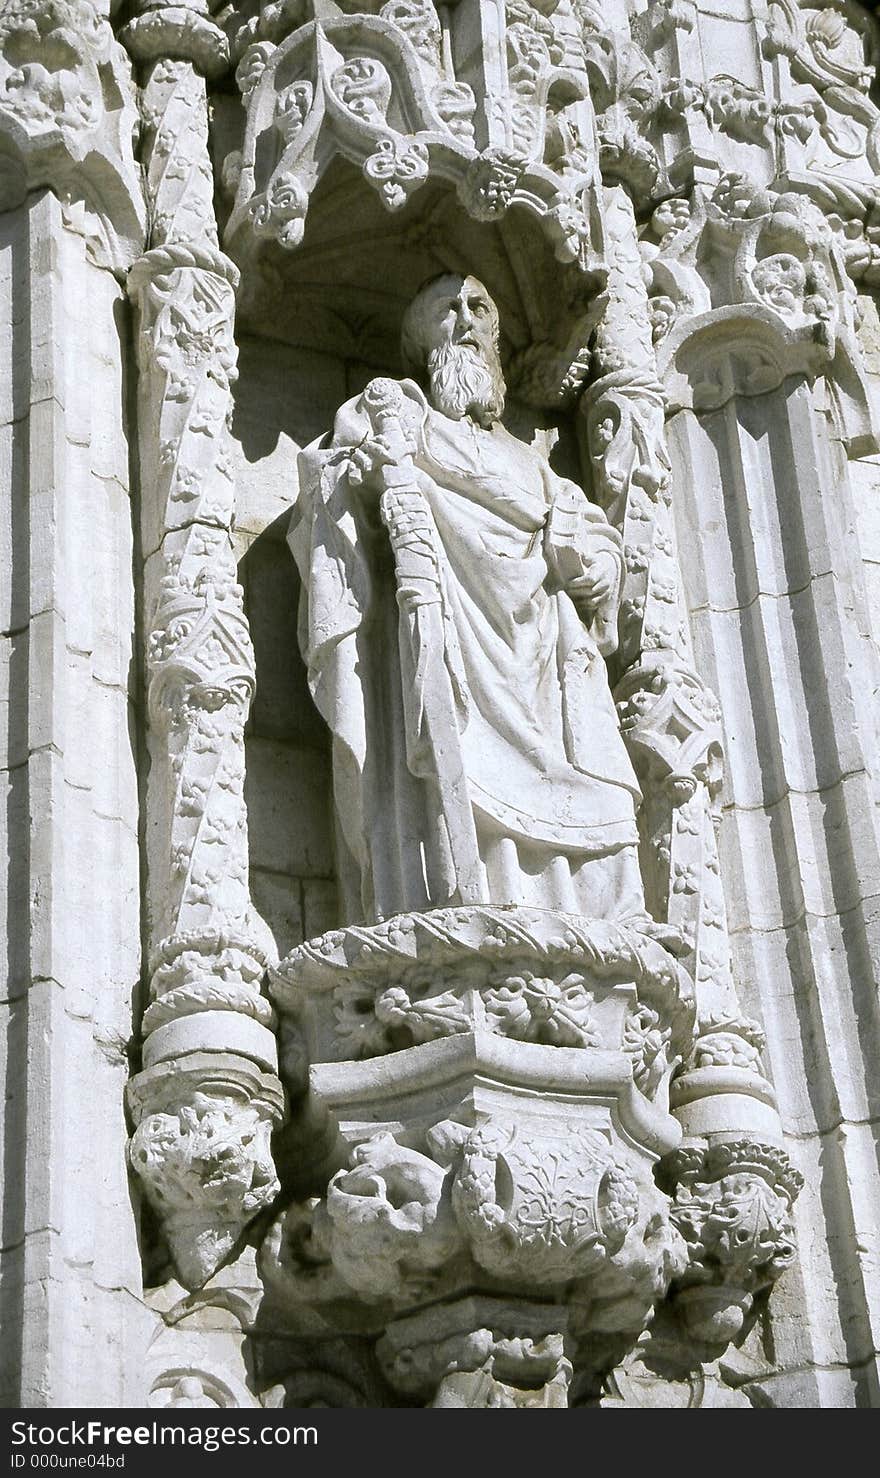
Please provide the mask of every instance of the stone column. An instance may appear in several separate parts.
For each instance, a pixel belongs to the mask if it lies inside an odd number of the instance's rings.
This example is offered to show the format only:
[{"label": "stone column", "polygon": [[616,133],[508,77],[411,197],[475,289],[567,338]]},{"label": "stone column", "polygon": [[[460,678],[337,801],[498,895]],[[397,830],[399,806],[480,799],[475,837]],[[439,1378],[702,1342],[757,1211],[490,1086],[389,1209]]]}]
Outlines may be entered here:
[{"label": "stone column", "polygon": [[[595,358],[598,374],[584,400],[595,485],[611,519],[622,530],[627,574],[621,611],[616,695],[622,726],[643,789],[642,867],[650,910],[679,935],[679,948],[694,977],[697,1003],[696,1041],[686,1056],[666,1066],[667,1047],[653,1061],[671,1076],[670,1103],[684,1129],[685,1147],[668,1158],[661,1179],[677,1197],[673,1218],[691,1248],[691,1263],[672,1288],[690,1336],[722,1348],[740,1329],[755,1290],[777,1276],[794,1256],[788,1214],[801,1179],[787,1162],[773,1090],[762,1069],[763,1033],[740,1009],[732,972],[726,905],[716,837],[722,782],[722,740],[719,705],[696,669],[684,598],[674,516],[677,493],[666,442],[666,393],[658,377],[651,308],[630,197],[620,185],[606,194],[609,270],[607,304],[597,332]],[[736,1256],[725,1260],[705,1252],[705,1220],[728,1227],[737,1216]],[[773,1236],[745,1230],[756,1205],[772,1201]],[[673,235],[687,217],[677,203],[657,209],[658,229]],[[658,1023],[645,1008],[630,1030],[656,1042]],[[707,1148],[720,1140],[727,1147],[721,1158]]]},{"label": "stone column", "polygon": [[249,902],[244,774],[244,726],[254,686],[253,657],[232,546],[234,492],[226,443],[236,356],[233,329],[236,269],[217,247],[204,77],[223,71],[227,55],[224,35],[202,9],[147,7],[124,32],[131,53],[143,62],[144,166],[152,231],[150,249],[133,268],[128,281],[138,314],[141,529],[149,719],[146,806],[150,1003],[144,1018],[144,1070],[132,1081],[128,1099],[136,1127],[129,1155],[162,1222],[181,1279],[187,1287],[199,1287],[232,1251],[252,1217],[270,1204],[278,1189],[268,1138],[281,1112],[272,1011],[259,986],[272,949],[269,934]]},{"label": "stone column", "polygon": [[[708,197],[698,192],[652,280],[672,291],[663,302],[659,352],[670,399],[669,443],[681,492],[679,532],[688,573],[692,628],[702,668],[719,690],[728,738],[729,770],[721,837],[737,974],[755,1014],[761,1014],[787,1142],[808,1175],[797,1209],[798,1243],[805,1266],[788,1280],[787,1302],[774,1300],[778,1398],[808,1404],[839,1404],[849,1373],[802,1369],[818,1361],[802,1308],[821,1287],[837,1286],[835,1300],[820,1299],[812,1323],[830,1347],[849,1350],[861,1388],[876,1400],[876,1305],[866,1261],[875,1242],[876,1166],[861,1128],[876,1110],[863,1053],[876,1035],[876,925],[872,902],[878,878],[876,721],[871,706],[877,683],[877,652],[866,638],[846,455],[871,445],[871,428],[854,345],[852,297],[840,247],[818,211],[802,195],[774,198],[743,177],[726,176]],[[675,1218],[692,1246],[691,1278],[683,1293],[698,1331],[704,1317],[735,1320],[734,1307],[713,1315],[710,1302],[751,1244],[757,1254],[753,1273],[766,1281],[794,1259],[788,1212],[794,1183],[771,1150],[776,1113],[754,1077],[744,1090],[750,1054],[725,1030],[698,1044],[693,1062],[674,1087],[672,1104],[688,1135],[704,1135],[709,1153],[672,1156],[668,1168],[677,1185]],[[740,1144],[723,1142],[722,1131],[737,1100],[755,1126]],[[827,1237],[826,1195],[859,1235]],[[706,1239],[706,1199],[712,1181],[721,1193]]]},{"label": "stone column", "polygon": [[[679,411],[671,423],[671,446],[686,494],[683,510],[693,582],[694,627],[705,670],[716,684],[734,736],[722,837],[726,875],[732,886],[732,937],[736,962],[765,1023],[768,1055],[786,1134],[807,1177],[796,1217],[802,1267],[788,1279],[791,1291],[776,1306],[777,1400],[837,1406],[848,1401],[851,1376],[837,1364],[843,1354],[852,1358],[859,1399],[876,1403],[878,1311],[872,1265],[876,1249],[880,1185],[869,1125],[878,1108],[873,1073],[879,1027],[876,992],[880,859],[876,823],[877,749],[871,705],[878,681],[876,648],[859,632],[860,573],[843,449],[830,440],[820,394],[799,375],[758,397],[736,395],[712,412]],[[802,1315],[807,1307],[820,1345]]]}]

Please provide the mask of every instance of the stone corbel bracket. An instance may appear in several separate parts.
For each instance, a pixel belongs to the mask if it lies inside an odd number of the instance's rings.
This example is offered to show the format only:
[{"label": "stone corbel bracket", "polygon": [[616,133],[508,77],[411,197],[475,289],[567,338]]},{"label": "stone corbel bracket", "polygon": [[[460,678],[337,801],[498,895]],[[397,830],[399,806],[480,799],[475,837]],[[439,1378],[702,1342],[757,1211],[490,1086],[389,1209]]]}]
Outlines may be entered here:
[{"label": "stone corbel bracket", "polygon": [[[654,1183],[653,1167],[677,1143],[680,1130],[666,1107],[670,1071],[693,1044],[693,1005],[690,979],[673,954],[676,938],[644,916],[622,924],[539,910],[474,906],[403,915],[375,925],[339,929],[300,946],[270,972],[272,995],[295,1049],[284,1057],[297,1110],[285,1136],[303,1188],[327,1184],[326,1194],[292,1205],[274,1226],[261,1249],[261,1269],[272,1308],[292,1326],[379,1333],[392,1317],[412,1314],[430,1301],[509,1296],[504,1338],[532,1338],[535,1294],[553,1291],[561,1305],[541,1332],[560,1357],[566,1303],[575,1300],[581,1331],[610,1330],[626,1344],[638,1337],[673,1273],[685,1271],[684,1240],[668,1225],[668,1205]],[[484,1345],[495,1320],[457,1304],[450,1360],[459,1348],[472,1384],[505,1404],[521,1399],[494,1386],[553,1388],[525,1404],[565,1404],[554,1381],[562,1366],[526,1360],[517,1376],[513,1346]],[[446,1366],[427,1380],[443,1383]]]},{"label": "stone corbel bracket", "polygon": [[688,1246],[688,1267],[674,1281],[670,1298],[690,1337],[701,1345],[708,1359],[739,1336],[757,1294],[770,1287],[796,1258],[796,1245],[790,1211],[804,1180],[778,1145],[743,1137],[700,1144],[686,1143],[663,1162],[658,1175],[662,1184],[675,1195],[671,1219]]},{"label": "stone corbel bracket", "polygon": [[[278,1188],[269,1136],[283,1111],[283,1097],[275,1074],[267,1070],[269,1053],[256,1030],[230,1033],[228,1020],[212,1023],[183,1021],[152,1034],[145,1052],[145,1069],[130,1083],[128,1105],[137,1124],[128,1155],[160,1217],[181,1282],[189,1289],[200,1288],[236,1249],[249,1222],[272,1203]],[[241,1052],[229,1049],[241,1038]]]},{"label": "stone corbel bracket", "polygon": [[103,10],[89,0],[19,0],[0,11],[0,209],[14,209],[29,191],[47,185],[62,199],[68,224],[86,238],[91,254],[99,264],[123,273],[143,248],[146,216],[140,175],[133,155],[133,135],[138,122],[131,68]]},{"label": "stone corbel bracket", "polygon": [[389,212],[398,210],[430,179],[450,181],[468,213],[482,222],[498,221],[512,205],[521,207],[539,219],[560,262],[575,262],[582,270],[601,277],[601,225],[596,207],[597,157],[594,121],[585,77],[567,76],[569,89],[580,94],[568,109],[583,145],[551,166],[543,162],[543,136],[524,152],[512,139],[477,151],[468,117],[468,89],[442,82],[438,56],[434,65],[431,34],[410,37],[398,22],[405,8],[391,4],[379,15],[352,15],[306,23],[279,46],[257,41],[245,51],[237,72],[248,114],[239,186],[226,237],[233,251],[247,234],[274,239],[290,250],[302,243],[311,193],[337,155],[358,166]]},{"label": "stone corbel bracket", "polygon": [[[510,1337],[530,1337],[536,1297],[557,1299],[554,1319],[541,1331],[549,1336],[565,1327],[567,1304],[576,1305],[581,1329],[612,1333],[626,1345],[638,1337],[673,1275],[686,1271],[685,1242],[668,1221],[669,1203],[653,1182],[654,1165],[677,1142],[678,1127],[662,1106],[636,1090],[627,1054],[599,1049],[567,1049],[511,1041],[480,1029],[398,1051],[390,1057],[313,1066],[310,1093],[337,1132],[336,1165],[324,1196],[293,1204],[275,1224],[260,1249],[261,1272],[275,1317],[291,1327],[380,1334],[393,1318],[471,1295],[508,1298]],[[473,1334],[486,1325],[479,1319],[461,1334]]]}]

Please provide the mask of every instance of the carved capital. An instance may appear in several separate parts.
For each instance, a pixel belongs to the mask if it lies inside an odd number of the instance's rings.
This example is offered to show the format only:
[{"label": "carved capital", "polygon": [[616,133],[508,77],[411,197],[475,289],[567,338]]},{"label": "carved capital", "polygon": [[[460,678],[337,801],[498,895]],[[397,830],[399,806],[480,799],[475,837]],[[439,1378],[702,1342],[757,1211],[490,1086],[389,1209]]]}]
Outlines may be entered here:
[{"label": "carved capital", "polygon": [[754,396],[773,391],[791,375],[827,375],[833,383],[844,437],[855,450],[875,444],[863,374],[855,340],[854,293],[848,277],[845,245],[821,209],[800,190],[769,191],[747,175],[728,170],[709,193],[696,191],[689,219],[658,247],[642,243],[651,294],[658,367],[672,411],[688,406],[701,413],[719,409],[735,396]]},{"label": "carved capital", "polygon": [[663,1163],[663,1182],[675,1191],[671,1218],[688,1247],[688,1267],[675,1284],[675,1303],[691,1334],[707,1344],[725,1344],[739,1333],[755,1293],[770,1286],[795,1259],[795,1244],[790,1209],[804,1181],[781,1148],[737,1139],[705,1147],[689,1146],[672,1153]]},{"label": "carved capital", "polygon": [[137,1123],[129,1148],[130,1162],[162,1222],[179,1277],[187,1288],[200,1288],[235,1249],[252,1218],[269,1207],[279,1191],[269,1138],[282,1113],[282,1098],[276,1078],[259,1071],[246,1059],[211,1053],[189,1055],[180,1063],[162,1063],[141,1073],[129,1086],[129,1104]]}]

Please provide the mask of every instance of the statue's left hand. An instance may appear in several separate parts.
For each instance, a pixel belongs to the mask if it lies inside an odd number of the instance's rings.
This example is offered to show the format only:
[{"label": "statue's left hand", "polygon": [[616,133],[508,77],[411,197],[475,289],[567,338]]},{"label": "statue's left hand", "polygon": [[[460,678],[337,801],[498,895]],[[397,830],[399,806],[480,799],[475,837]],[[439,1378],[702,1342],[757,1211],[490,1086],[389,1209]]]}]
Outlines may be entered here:
[{"label": "statue's left hand", "polygon": [[566,589],[580,614],[590,617],[594,614],[596,607],[611,596],[616,588],[618,577],[618,565],[612,554],[602,552],[584,563],[584,573],[568,583]]}]

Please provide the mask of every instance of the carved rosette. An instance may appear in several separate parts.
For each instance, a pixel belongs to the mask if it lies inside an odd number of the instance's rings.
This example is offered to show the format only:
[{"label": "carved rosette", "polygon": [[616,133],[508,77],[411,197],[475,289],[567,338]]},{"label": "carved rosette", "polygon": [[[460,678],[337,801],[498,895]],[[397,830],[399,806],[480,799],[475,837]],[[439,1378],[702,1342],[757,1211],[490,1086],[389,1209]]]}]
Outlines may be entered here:
[{"label": "carved rosette", "polygon": [[143,87],[145,170],[154,244],[131,271],[128,284],[138,310],[139,408],[150,756],[147,847],[151,1001],[143,1020],[145,1071],[132,1083],[129,1100],[137,1124],[130,1159],[162,1221],[180,1277],[188,1287],[201,1286],[235,1247],[250,1220],[270,1204],[278,1189],[268,1139],[282,1112],[271,1007],[260,990],[273,942],[249,901],[243,731],[254,687],[253,655],[232,544],[234,497],[227,429],[236,359],[233,329],[237,271],[218,249],[213,212],[204,75],[225,65],[226,38],[198,8],[149,6],[125,31],[128,46],[148,66]]},{"label": "carved rosette", "polygon": [[771,1286],[794,1260],[796,1250],[790,1210],[804,1181],[780,1148],[745,1140],[719,1142],[708,1147],[684,1146],[662,1163],[662,1182],[675,1192],[671,1219],[687,1245],[687,1270],[674,1281],[672,1301],[689,1334],[706,1345],[725,1346],[739,1334],[756,1293]]}]

